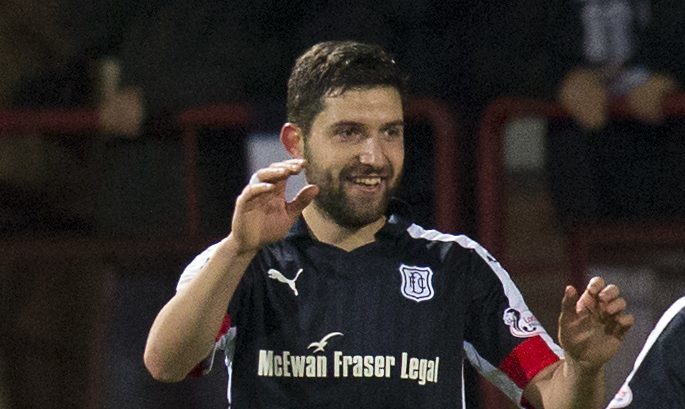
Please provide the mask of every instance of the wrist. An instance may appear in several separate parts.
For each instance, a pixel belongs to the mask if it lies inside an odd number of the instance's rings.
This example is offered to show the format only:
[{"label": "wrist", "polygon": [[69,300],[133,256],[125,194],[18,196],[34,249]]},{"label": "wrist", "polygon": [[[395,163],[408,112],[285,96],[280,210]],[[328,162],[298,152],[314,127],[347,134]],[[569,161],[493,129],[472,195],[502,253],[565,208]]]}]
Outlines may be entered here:
[{"label": "wrist", "polygon": [[580,378],[577,379],[584,379],[589,381],[593,381],[599,379],[603,379],[604,373],[604,364],[599,364],[577,360],[567,355],[564,360],[564,371],[568,374],[572,374]]},{"label": "wrist", "polygon": [[220,257],[228,257],[232,258],[236,257],[247,258],[253,258],[259,250],[259,247],[255,247],[247,246],[239,242],[231,232],[229,235],[220,242],[217,251],[217,255]]}]

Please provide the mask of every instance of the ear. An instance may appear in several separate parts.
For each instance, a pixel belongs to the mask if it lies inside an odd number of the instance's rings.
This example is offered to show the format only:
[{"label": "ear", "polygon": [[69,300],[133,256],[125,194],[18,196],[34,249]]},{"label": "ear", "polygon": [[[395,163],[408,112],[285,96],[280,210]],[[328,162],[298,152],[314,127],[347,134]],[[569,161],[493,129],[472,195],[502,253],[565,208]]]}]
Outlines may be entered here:
[{"label": "ear", "polygon": [[304,146],[304,141],[302,131],[296,124],[288,122],[283,125],[280,134],[280,140],[287,152],[294,158],[303,158]]}]

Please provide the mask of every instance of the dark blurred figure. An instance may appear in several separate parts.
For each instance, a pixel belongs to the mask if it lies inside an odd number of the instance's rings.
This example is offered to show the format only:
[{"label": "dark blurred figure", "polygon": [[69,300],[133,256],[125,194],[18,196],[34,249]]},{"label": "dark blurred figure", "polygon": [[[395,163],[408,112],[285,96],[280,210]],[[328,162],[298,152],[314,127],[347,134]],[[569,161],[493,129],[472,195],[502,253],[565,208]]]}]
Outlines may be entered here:
[{"label": "dark blurred figure", "polygon": [[[521,19],[511,21],[521,28],[514,53],[519,53],[518,78],[511,90],[515,94],[549,98],[558,102],[572,115],[573,121],[550,121],[547,145],[547,164],[550,175],[552,191],[560,218],[566,224],[602,220],[652,219],[682,217],[685,192],[685,150],[683,120],[664,119],[662,107],[664,97],[680,91],[685,77],[685,45],[682,40],[685,34],[682,22],[685,17],[685,3],[674,0],[651,1],[643,0],[580,1],[576,0],[561,0],[549,2],[530,0],[519,3]],[[625,100],[634,119],[628,120],[610,120],[606,107],[613,100]]]},{"label": "dark blurred figure", "polygon": [[[69,138],[47,138],[37,134],[13,135],[0,129],[0,214],[0,233],[48,233],[54,231],[79,231],[87,228],[93,201],[84,186],[90,186],[83,145]],[[0,62],[3,68],[0,78],[0,108],[20,107],[25,108],[74,106],[86,100],[85,90],[88,84],[87,73],[81,70],[77,42],[69,29],[68,16],[60,4],[53,2],[5,0],[2,5],[3,12],[0,16]]]}]

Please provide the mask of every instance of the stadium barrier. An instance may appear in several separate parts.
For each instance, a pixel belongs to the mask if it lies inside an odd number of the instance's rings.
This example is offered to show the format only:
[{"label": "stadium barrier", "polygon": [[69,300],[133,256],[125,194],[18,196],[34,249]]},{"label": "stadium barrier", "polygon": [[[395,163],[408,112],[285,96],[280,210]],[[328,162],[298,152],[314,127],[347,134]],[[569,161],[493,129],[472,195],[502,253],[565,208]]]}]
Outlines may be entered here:
[{"label": "stadium barrier", "polygon": [[[188,249],[182,242],[204,242],[208,241],[200,226],[200,181],[198,144],[201,129],[211,128],[216,129],[229,128],[250,129],[254,116],[252,107],[248,104],[237,103],[200,106],[183,111],[178,115],[176,124],[181,132],[182,177],[184,208],[184,234],[183,241],[173,237],[155,237],[153,241],[143,237],[130,237],[122,238],[111,236],[98,238],[92,249],[100,252],[121,253],[124,257],[148,250],[170,251]],[[433,133],[433,169],[434,213],[435,223],[438,228],[445,231],[455,231],[461,227],[464,212],[460,205],[459,197],[461,185],[459,138],[459,128],[456,114],[443,102],[433,98],[413,98],[407,103],[405,115],[408,121],[422,121],[428,123]],[[65,137],[91,137],[101,131],[97,109],[0,109],[0,137],[43,134],[58,135]],[[46,240],[43,246],[23,246],[21,237],[4,237],[4,243],[9,248],[44,254],[77,254],[82,248],[89,248],[95,237],[58,237]],[[32,242],[39,238],[31,237]]]},{"label": "stadium barrier", "polygon": [[[502,97],[492,102],[486,109],[482,117],[479,131],[477,199],[479,212],[478,219],[478,233],[480,242],[499,258],[508,262],[515,262],[507,252],[504,234],[506,198],[504,192],[505,181],[503,136],[505,126],[513,120],[532,117],[539,117],[545,119],[569,119],[569,115],[557,104],[541,100],[510,97]],[[685,244],[685,221],[668,221],[610,222],[597,222],[573,226],[568,234],[569,251],[573,273],[571,280],[574,284],[583,286],[584,274],[590,259],[592,250],[606,245],[645,245],[656,246]],[[685,117],[685,93],[668,97],[664,103],[664,112],[667,117]],[[610,106],[610,116],[615,119],[628,119],[631,115],[625,103],[620,100]]]}]

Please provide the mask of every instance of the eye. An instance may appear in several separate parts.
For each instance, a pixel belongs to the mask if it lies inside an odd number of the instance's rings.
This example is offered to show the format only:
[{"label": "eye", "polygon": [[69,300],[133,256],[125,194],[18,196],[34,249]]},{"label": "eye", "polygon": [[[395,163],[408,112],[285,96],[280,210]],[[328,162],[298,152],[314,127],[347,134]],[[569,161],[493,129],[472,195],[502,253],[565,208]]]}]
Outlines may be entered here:
[{"label": "eye", "polygon": [[395,125],[397,126],[392,126],[385,129],[383,133],[387,140],[388,139],[399,139],[403,138],[404,132],[404,127],[400,125]]},{"label": "eye", "polygon": [[360,127],[352,125],[347,125],[336,128],[334,132],[334,136],[339,140],[345,142],[355,142],[362,139],[364,134],[362,129]]}]

